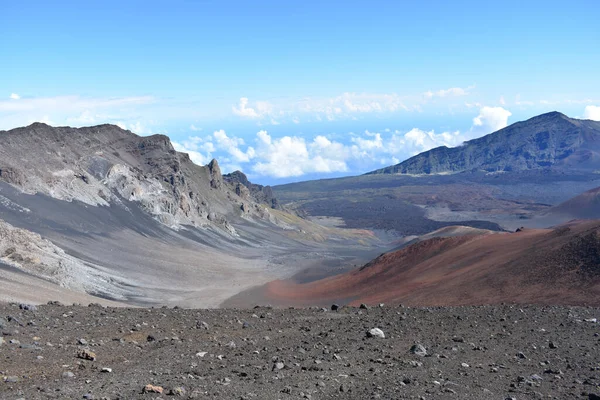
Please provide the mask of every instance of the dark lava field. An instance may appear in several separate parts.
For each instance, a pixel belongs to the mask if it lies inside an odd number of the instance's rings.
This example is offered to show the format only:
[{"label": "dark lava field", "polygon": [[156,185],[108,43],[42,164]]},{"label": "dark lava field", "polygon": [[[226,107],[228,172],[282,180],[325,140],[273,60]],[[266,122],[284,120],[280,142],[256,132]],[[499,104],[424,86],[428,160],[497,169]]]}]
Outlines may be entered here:
[{"label": "dark lava field", "polygon": [[378,306],[341,307],[337,310],[316,308],[304,309],[276,309],[260,306],[253,309],[105,308],[98,305],[82,306],[0,304],[0,399],[158,399],[174,397],[209,399],[599,399],[600,392],[600,310],[596,308],[507,305],[471,307],[418,308]]}]

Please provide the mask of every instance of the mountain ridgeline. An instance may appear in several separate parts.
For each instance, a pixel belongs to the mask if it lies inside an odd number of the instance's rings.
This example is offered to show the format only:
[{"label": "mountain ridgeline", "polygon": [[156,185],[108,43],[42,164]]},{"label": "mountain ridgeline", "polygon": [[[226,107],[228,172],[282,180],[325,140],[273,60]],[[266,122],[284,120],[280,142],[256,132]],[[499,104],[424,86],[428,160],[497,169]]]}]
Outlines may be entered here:
[{"label": "mountain ridgeline", "polygon": [[168,226],[190,225],[199,226],[213,225],[234,232],[229,221],[238,217],[249,217],[268,218],[268,212],[262,204],[272,207],[278,203],[265,189],[257,188],[247,180],[232,182],[223,178],[217,160],[212,160],[207,166],[198,166],[191,161],[188,154],[175,151],[168,137],[163,135],[140,137],[129,131],[108,124],[83,128],[53,127],[40,123],[35,123],[29,126],[8,131],[0,131],[0,180],[17,187],[29,194],[40,193],[62,200],[70,201],[75,200],[91,205],[106,205],[118,203],[123,199],[136,202],[147,212]]},{"label": "mountain ridgeline", "polygon": [[498,172],[520,171],[556,168],[563,170],[586,171],[600,170],[600,122],[570,118],[559,112],[550,112],[514,124],[483,137],[465,142],[463,145],[453,148],[443,146],[424,152],[396,165],[373,171],[367,174],[411,174],[415,175],[453,173],[475,171]]}]

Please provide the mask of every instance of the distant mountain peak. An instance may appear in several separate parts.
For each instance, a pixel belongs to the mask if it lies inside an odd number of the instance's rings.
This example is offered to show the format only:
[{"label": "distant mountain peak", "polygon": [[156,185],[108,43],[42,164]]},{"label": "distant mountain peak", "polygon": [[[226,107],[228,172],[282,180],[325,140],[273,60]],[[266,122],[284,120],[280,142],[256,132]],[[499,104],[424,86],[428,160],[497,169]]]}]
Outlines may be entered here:
[{"label": "distant mountain peak", "polygon": [[600,169],[600,122],[572,119],[557,110],[530,118],[525,121],[517,122],[490,134],[464,143],[460,146],[452,148],[438,147],[415,156],[399,164],[371,172],[368,174],[412,174],[417,175],[451,173],[471,171],[502,172],[554,168],[591,171]]}]

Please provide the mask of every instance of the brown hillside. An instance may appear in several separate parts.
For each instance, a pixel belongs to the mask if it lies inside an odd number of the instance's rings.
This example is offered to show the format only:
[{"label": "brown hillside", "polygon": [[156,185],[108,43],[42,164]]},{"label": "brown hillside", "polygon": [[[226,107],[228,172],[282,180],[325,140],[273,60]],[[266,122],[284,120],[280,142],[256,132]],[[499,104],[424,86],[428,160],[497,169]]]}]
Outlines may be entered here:
[{"label": "brown hillside", "polygon": [[573,218],[590,219],[596,219],[600,218],[600,187],[598,187],[573,198],[554,207],[547,211],[546,214],[555,215],[562,215],[569,216]]},{"label": "brown hillside", "polygon": [[554,229],[536,230],[525,230],[517,233],[489,234],[429,239],[395,252],[384,254],[360,268],[341,275],[306,284],[295,284],[285,281],[274,281],[265,286],[263,295],[270,303],[284,305],[301,304],[305,305],[338,302],[355,304],[364,303],[399,303],[411,305],[469,305],[492,304],[504,302],[519,303],[590,305],[600,305],[600,221],[580,221]]}]

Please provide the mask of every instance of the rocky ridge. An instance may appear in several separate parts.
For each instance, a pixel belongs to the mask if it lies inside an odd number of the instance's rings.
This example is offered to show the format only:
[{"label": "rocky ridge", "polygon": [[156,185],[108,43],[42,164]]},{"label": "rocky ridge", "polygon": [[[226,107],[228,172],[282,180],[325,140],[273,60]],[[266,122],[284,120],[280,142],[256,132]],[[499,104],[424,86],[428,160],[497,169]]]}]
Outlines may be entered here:
[{"label": "rocky ridge", "polygon": [[229,220],[238,217],[269,219],[268,208],[272,205],[272,201],[266,207],[252,195],[244,196],[239,182],[235,185],[224,180],[216,160],[211,161],[207,166],[199,166],[193,163],[187,154],[175,151],[168,137],[163,135],[142,137],[113,125],[103,125],[81,128],[53,127],[40,123],[35,123],[27,127],[0,132],[0,179],[30,194],[39,193],[65,201],[78,201],[94,206],[108,206],[112,204],[122,204],[122,199],[139,203],[144,210],[166,225],[175,228],[185,225],[199,226],[212,225],[218,226],[235,235],[235,230]]},{"label": "rocky ridge", "polygon": [[265,186],[251,183],[243,172],[239,171],[235,171],[222,177],[228,182],[234,185],[236,194],[243,198],[251,198],[260,203],[269,205],[272,209],[282,209],[270,186]]},{"label": "rocky ridge", "polygon": [[522,171],[560,167],[562,171],[569,170],[595,171],[600,169],[600,122],[574,119],[558,112],[550,112],[514,124],[483,137],[466,142],[462,145],[452,148],[443,146],[424,152],[396,165],[373,171],[368,174],[408,174],[415,175],[453,173],[469,171],[503,172]]}]

